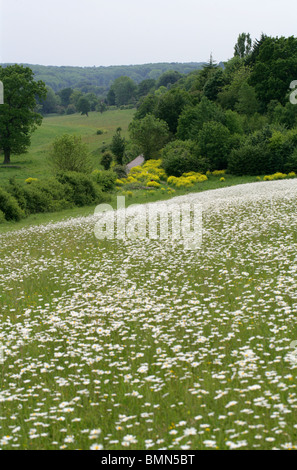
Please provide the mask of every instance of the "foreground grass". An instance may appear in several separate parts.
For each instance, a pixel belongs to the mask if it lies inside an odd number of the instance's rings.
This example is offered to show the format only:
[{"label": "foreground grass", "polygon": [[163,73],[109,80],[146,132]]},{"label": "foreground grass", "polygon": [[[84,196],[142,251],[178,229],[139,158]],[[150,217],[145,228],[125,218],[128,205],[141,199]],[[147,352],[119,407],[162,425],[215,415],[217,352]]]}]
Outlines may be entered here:
[{"label": "foreground grass", "polygon": [[[88,449],[93,447],[110,449],[206,449],[252,449],[293,448],[297,443],[296,414],[296,358],[292,355],[291,342],[297,339],[296,193],[280,197],[254,200],[246,193],[246,200],[217,200],[205,209],[203,225],[204,233],[203,246],[199,252],[185,251],[183,244],[157,240],[98,241],[93,234],[94,226],[82,219],[55,227],[37,227],[21,232],[12,232],[1,236],[0,251],[1,320],[0,336],[4,351],[4,361],[0,368],[0,447],[7,449]],[[271,184],[267,192],[273,193]]]}]

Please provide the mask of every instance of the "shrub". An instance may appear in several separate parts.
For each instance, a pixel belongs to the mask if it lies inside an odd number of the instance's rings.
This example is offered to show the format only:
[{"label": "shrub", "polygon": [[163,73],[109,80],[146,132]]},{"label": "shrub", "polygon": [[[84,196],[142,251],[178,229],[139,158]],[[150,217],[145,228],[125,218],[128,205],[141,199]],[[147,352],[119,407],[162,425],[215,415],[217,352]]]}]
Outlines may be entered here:
[{"label": "shrub", "polygon": [[288,173],[293,172],[297,172],[297,151],[295,150],[293,154],[292,154],[288,157],[287,161],[284,166],[284,170]]},{"label": "shrub", "polygon": [[66,110],[66,114],[69,115],[75,114],[76,113],[76,109],[74,104],[69,104]]},{"label": "shrub", "polygon": [[54,178],[43,181],[38,181],[25,187],[23,191],[23,195],[26,201],[26,213],[32,213],[49,212],[58,211],[73,206],[67,198],[68,191],[66,187]]},{"label": "shrub", "polygon": [[37,178],[33,178],[31,177],[25,180],[25,182],[26,184],[30,184],[39,180]]},{"label": "shrub", "polygon": [[74,172],[60,172],[56,175],[59,182],[66,186],[67,190],[66,191],[67,200],[73,202],[77,206],[91,205],[95,203],[99,203],[103,201],[104,197],[102,191],[90,175],[86,175],[82,173]]},{"label": "shrub", "polygon": [[105,170],[109,170],[111,166],[113,159],[113,154],[111,152],[107,151],[105,152],[104,152],[101,158],[101,163],[103,167]]},{"label": "shrub", "polygon": [[241,148],[233,149],[229,159],[228,168],[231,173],[238,175],[258,175],[273,174],[284,170],[284,163],[287,158],[287,155],[291,155],[293,150],[292,143],[280,132],[273,132],[269,126],[267,126],[260,131],[255,132],[247,138]]},{"label": "shrub", "polygon": [[121,179],[126,177],[127,175],[126,166],[120,165],[114,165],[112,168],[113,172],[115,172],[118,178]]},{"label": "shrub", "polygon": [[269,169],[270,165],[269,163],[271,155],[267,146],[261,143],[256,145],[250,145],[252,144],[245,145],[239,149],[234,149],[231,153],[228,165],[228,169],[231,174],[238,175],[252,175],[256,176],[260,174],[270,173]]},{"label": "shrub", "polygon": [[27,212],[26,207],[27,209],[27,202],[26,200],[24,186],[16,182],[15,178],[11,178],[9,181],[9,185],[7,189],[8,192],[17,200],[18,204],[22,210],[26,213]]},{"label": "shrub", "polygon": [[172,176],[179,177],[188,172],[193,171],[200,171],[201,163],[197,154],[197,149],[195,145],[192,141],[180,141],[178,140],[168,144],[163,150],[162,153],[162,166],[167,174],[168,176]]},{"label": "shrub", "polygon": [[73,135],[68,135],[66,134],[61,137],[57,138],[53,143],[52,148],[50,154],[50,160],[56,171],[70,171],[84,173],[90,173],[92,167],[90,157],[87,146],[82,142],[81,137]]},{"label": "shrub", "polygon": [[22,218],[23,218],[25,214],[24,213],[18,204],[17,200],[8,192],[6,191],[2,188],[0,188],[0,208],[1,212],[3,212],[5,216],[5,219],[9,221],[18,221]]},{"label": "shrub", "polygon": [[94,170],[92,174],[93,177],[97,184],[101,187],[104,192],[108,192],[113,190],[115,188],[115,184],[117,179],[117,175],[114,171],[110,170]]}]

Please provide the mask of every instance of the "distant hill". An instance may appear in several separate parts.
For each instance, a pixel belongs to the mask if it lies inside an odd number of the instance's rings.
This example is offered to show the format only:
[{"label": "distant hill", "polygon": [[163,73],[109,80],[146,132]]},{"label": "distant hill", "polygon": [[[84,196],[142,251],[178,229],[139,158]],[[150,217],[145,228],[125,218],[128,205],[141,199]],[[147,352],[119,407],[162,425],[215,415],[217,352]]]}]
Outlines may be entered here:
[{"label": "distant hill", "polygon": [[[117,78],[121,76],[128,76],[137,83],[147,79],[156,79],[165,72],[169,70],[173,70],[185,74],[201,69],[204,64],[203,62],[193,62],[189,63],[157,63],[138,65],[98,67],[82,67],[60,66],[47,66],[24,64],[23,65],[30,67],[33,71],[37,80],[42,80],[56,92],[66,87],[77,88],[87,92],[91,91],[95,87],[100,87],[105,90],[109,88],[112,82]],[[11,64],[0,64],[6,66]]]}]

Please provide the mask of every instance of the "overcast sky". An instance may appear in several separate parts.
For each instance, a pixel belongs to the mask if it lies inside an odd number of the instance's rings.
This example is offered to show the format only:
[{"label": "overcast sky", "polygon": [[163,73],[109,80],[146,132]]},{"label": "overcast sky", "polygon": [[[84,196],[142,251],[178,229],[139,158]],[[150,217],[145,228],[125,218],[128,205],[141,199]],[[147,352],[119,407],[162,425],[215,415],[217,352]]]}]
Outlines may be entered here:
[{"label": "overcast sky", "polygon": [[208,61],[211,51],[217,62],[231,58],[238,35],[242,32],[250,32],[253,39],[258,38],[262,32],[275,36],[297,36],[297,2],[290,0],[251,0],[244,2],[237,0],[0,0],[0,62],[51,65],[96,66],[140,64],[156,62],[191,62]]}]

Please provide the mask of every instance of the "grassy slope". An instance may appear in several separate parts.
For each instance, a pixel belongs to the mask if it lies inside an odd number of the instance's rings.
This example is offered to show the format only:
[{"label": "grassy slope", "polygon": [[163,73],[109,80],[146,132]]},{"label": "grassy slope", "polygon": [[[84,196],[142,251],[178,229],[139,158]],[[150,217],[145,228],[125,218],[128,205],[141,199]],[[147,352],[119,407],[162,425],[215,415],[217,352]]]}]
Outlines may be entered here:
[{"label": "grassy slope", "polygon": [[297,338],[296,315],[297,302],[296,291],[296,193],[276,200],[251,201],[248,197],[240,202],[219,200],[204,212],[203,245],[199,251],[187,251],[178,243],[156,240],[131,240],[125,243],[115,240],[96,241],[89,223],[52,229],[35,228],[31,233],[9,233],[0,243],[1,271],[0,281],[1,311],[0,336],[4,349],[4,362],[0,367],[0,449],[88,449],[95,444],[109,450],[138,449],[250,449],[297,448],[296,417],[296,363],[287,355],[294,351],[290,345]]},{"label": "grassy slope", "polygon": [[[48,152],[52,141],[57,137],[61,136],[66,133],[71,134],[81,135],[83,139],[89,146],[90,151],[93,152],[102,146],[104,142],[108,144],[111,140],[117,127],[121,127],[123,135],[127,135],[128,126],[132,119],[135,110],[118,110],[114,111],[108,111],[102,114],[95,112],[90,113],[88,117],[77,114],[66,116],[53,116],[44,118],[42,125],[32,136],[31,146],[27,154],[12,157],[12,164],[21,166],[20,169],[0,167],[0,185],[4,185],[8,182],[9,178],[15,176],[17,180],[22,181],[29,177],[35,177],[40,178],[49,175],[51,171],[47,158]],[[93,156],[94,167],[98,166],[98,156]],[[105,133],[99,136],[96,133],[99,128]]]}]

